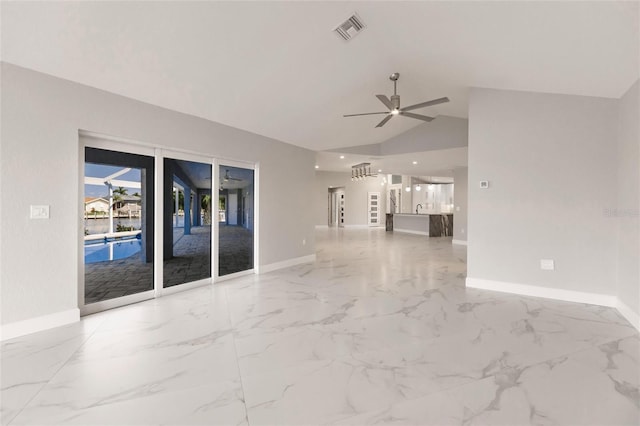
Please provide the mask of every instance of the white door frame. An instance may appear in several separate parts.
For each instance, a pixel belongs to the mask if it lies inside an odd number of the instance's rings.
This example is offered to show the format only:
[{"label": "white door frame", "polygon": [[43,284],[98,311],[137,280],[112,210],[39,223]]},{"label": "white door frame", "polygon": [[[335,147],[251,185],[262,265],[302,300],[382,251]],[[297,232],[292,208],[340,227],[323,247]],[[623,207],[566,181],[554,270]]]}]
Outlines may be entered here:
[{"label": "white door frame", "polygon": [[[259,163],[254,163],[225,159],[216,160],[214,171],[217,177],[219,177],[219,169],[226,166],[254,170],[254,204],[253,208],[254,216],[253,236],[254,248],[253,268],[243,271],[222,276],[219,276],[219,267],[214,268],[213,279],[214,283],[220,282],[242,276],[260,273],[259,252],[259,220],[260,214],[259,205],[260,207],[259,199],[260,195],[259,186],[259,172],[260,170]],[[219,223],[216,219],[215,223],[216,233],[215,231],[214,245],[216,265],[218,265],[219,253],[219,243],[218,239],[219,231]]]},{"label": "white door frame", "polygon": [[[82,172],[78,174],[78,218],[84,218],[84,178],[85,148],[89,147],[149,156],[154,158],[154,274],[154,289],[139,293],[84,305],[84,242],[78,237],[77,271],[78,275],[78,306],[82,316],[155,298],[244,275],[259,273],[260,258],[259,243],[260,216],[259,163],[234,160],[217,157],[196,152],[163,147],[153,144],[80,130],[78,134],[79,145],[78,168]],[[216,215],[212,219],[212,245],[211,256],[212,274],[210,278],[174,286],[163,289],[163,247],[164,239],[162,222],[163,216],[163,189],[164,161],[165,157],[181,160],[212,164],[212,200],[218,200],[213,195],[219,186],[219,175],[220,165],[250,169],[254,170],[254,229],[254,268],[249,270],[227,275],[222,278],[218,276],[218,238],[219,226]],[[78,235],[84,235],[84,220],[78,220]]]},{"label": "white door frame", "polygon": [[[214,251],[213,242],[217,237],[217,228],[213,226],[213,220],[214,216],[212,212],[211,244],[210,251],[211,259],[210,264],[211,266],[210,277],[191,282],[179,284],[166,288],[163,287],[164,281],[164,213],[163,195],[164,159],[167,158],[178,160],[202,163],[211,165],[211,182],[212,200],[212,204],[214,199],[214,192],[218,186],[218,176],[214,174],[215,166],[215,159],[212,157],[168,149],[163,149],[157,148],[156,154],[157,185],[156,194],[160,194],[157,200],[162,209],[156,209],[156,215],[154,219],[160,226],[155,227],[156,232],[155,236],[156,240],[163,242],[154,246],[154,258],[162,259],[159,265],[154,265],[154,276],[159,278],[155,282],[155,290],[157,296],[167,295],[211,284],[213,283],[213,273],[217,260],[213,256]],[[191,214],[194,212],[194,208],[190,208]],[[185,202],[187,202],[187,195],[185,192]]]},{"label": "white door frame", "polygon": [[[78,275],[78,305],[81,315],[86,315],[150,299],[156,297],[157,277],[155,273],[158,263],[162,266],[162,261],[157,262],[156,252],[159,240],[156,239],[158,227],[154,224],[154,290],[147,291],[85,305],[85,281],[84,240],[78,237],[78,255],[77,259]],[[84,185],[85,151],[86,147],[116,151],[128,154],[135,154],[155,157],[156,151],[153,147],[136,144],[120,139],[111,138],[87,132],[79,131],[79,164],[78,185],[79,217],[84,218]],[[154,205],[154,223],[158,213],[157,205],[158,196],[162,196],[158,191],[158,182],[157,157],[154,162],[154,198],[156,205]],[[78,224],[78,236],[84,235],[84,223],[81,219]]]}]

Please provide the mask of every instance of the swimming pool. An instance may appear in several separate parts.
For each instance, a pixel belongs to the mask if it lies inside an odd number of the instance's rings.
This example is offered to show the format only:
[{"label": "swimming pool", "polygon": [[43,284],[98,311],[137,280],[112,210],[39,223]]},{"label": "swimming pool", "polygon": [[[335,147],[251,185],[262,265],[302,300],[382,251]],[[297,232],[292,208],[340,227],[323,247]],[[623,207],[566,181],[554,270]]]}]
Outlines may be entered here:
[{"label": "swimming pool", "polygon": [[101,240],[86,242],[84,248],[84,252],[85,264],[122,259],[133,256],[141,251],[141,240],[134,237],[129,239],[123,239],[108,241]]}]

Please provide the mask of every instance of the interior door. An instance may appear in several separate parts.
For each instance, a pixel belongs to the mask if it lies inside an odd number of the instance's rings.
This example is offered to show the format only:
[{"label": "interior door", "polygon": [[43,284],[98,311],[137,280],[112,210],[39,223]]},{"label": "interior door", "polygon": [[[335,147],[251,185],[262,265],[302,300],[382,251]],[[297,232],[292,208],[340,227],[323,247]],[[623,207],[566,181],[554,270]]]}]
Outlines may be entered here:
[{"label": "interior door", "polygon": [[380,192],[368,192],[368,226],[380,226]]}]

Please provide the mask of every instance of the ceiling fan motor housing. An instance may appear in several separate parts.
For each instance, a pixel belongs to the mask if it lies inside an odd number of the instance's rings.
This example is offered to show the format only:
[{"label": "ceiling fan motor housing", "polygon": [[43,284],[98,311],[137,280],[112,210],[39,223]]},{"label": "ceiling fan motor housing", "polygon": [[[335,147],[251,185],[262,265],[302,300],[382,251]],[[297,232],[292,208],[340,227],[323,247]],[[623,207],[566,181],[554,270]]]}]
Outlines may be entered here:
[{"label": "ceiling fan motor housing", "polygon": [[400,96],[398,95],[392,95],[390,99],[390,100],[393,105],[393,109],[399,109],[400,107]]}]

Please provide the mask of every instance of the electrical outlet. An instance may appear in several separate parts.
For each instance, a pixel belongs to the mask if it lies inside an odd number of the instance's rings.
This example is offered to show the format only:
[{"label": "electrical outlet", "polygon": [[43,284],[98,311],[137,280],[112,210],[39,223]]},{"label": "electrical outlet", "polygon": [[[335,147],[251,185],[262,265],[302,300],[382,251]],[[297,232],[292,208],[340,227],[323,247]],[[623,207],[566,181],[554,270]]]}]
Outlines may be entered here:
[{"label": "electrical outlet", "polygon": [[554,261],[553,259],[541,259],[540,262],[540,268],[543,270],[555,270],[555,266]]},{"label": "electrical outlet", "polygon": [[31,205],[30,208],[30,218],[33,219],[49,219],[49,205]]},{"label": "electrical outlet", "polygon": [[479,184],[480,188],[485,189],[489,188],[489,181],[480,181]]},{"label": "electrical outlet", "polygon": [[465,229],[463,228],[461,228],[461,234],[464,234],[465,233]]},{"label": "electrical outlet", "polygon": [[303,239],[302,242],[303,245],[306,245],[306,239]]}]

